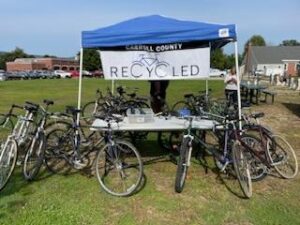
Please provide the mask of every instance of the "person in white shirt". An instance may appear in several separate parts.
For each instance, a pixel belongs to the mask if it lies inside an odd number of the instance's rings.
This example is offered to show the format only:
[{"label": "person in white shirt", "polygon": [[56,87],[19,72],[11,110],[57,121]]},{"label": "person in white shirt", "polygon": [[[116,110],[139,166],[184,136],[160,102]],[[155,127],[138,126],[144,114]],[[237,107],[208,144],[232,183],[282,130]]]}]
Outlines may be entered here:
[{"label": "person in white shirt", "polygon": [[238,100],[237,89],[237,77],[235,68],[232,68],[228,74],[226,75],[224,80],[225,86],[225,93],[226,99],[230,102],[228,103],[232,104],[236,105]]}]

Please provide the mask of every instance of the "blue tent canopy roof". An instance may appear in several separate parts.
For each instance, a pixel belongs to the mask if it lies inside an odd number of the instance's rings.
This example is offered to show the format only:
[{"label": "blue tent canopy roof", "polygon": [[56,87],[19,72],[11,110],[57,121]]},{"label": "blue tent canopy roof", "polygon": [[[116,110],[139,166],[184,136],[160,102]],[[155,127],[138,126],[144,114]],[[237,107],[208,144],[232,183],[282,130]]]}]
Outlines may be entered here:
[{"label": "blue tent canopy roof", "polygon": [[164,17],[157,15],[150,16],[140,17],[132,19],[110,26],[90,31],[82,31],[82,48],[90,48],[113,47],[130,45],[151,44],[159,44],[181,42],[208,41],[213,43],[220,47],[231,41],[236,40],[236,32],[234,24],[225,25],[219,24],[213,24],[198,22],[185,21]]}]

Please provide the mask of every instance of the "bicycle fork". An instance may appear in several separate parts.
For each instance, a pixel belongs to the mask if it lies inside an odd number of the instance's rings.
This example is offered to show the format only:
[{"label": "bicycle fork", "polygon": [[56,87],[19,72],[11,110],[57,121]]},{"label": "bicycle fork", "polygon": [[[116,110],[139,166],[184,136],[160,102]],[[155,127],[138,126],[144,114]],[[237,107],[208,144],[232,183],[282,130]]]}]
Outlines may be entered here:
[{"label": "bicycle fork", "polygon": [[187,157],[186,161],[185,166],[189,167],[190,166],[190,162],[192,151],[192,145],[194,137],[195,136],[193,136],[189,134],[183,136],[183,140],[187,138],[189,139],[188,144],[187,142],[188,147],[187,145],[188,149],[186,150],[188,151],[186,155],[187,155]]}]

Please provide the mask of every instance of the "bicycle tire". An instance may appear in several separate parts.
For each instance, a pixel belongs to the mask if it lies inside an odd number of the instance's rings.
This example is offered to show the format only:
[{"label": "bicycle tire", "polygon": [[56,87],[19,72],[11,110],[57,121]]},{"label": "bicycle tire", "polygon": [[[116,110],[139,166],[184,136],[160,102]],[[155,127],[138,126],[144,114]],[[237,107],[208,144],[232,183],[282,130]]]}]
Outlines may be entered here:
[{"label": "bicycle tire", "polygon": [[[248,151],[244,153],[247,157],[248,162],[250,165],[250,173],[252,181],[259,181],[263,179],[268,175],[267,170],[267,166],[253,154],[250,154],[252,153]],[[246,143],[249,147],[251,147],[253,151],[255,151],[259,154],[265,154],[265,150],[261,142],[256,136],[247,134],[244,134],[241,138],[242,141]]]},{"label": "bicycle tire", "polygon": [[271,136],[271,139],[268,139],[267,148],[267,153],[272,165],[278,173],[279,174],[284,178],[289,179],[293,178],[297,175],[298,171],[298,163],[296,155],[292,147],[287,140],[282,137],[282,136],[275,134]]},{"label": "bicycle tire", "polygon": [[63,129],[67,130],[71,128],[72,127],[72,123],[69,121],[61,119],[62,120],[56,120],[48,122],[47,123],[44,128],[46,134],[52,131],[52,130],[59,129]]},{"label": "bicycle tire", "polygon": [[47,134],[46,139],[46,147],[44,160],[47,168],[50,172],[60,174],[65,174],[69,172],[72,168],[72,166],[69,162],[69,158],[73,153],[74,149],[73,148],[73,143],[72,138],[68,135],[66,130],[64,129],[59,128],[53,130]]},{"label": "bicycle tire", "polygon": [[122,140],[114,140],[114,145],[106,144],[98,153],[96,159],[96,172],[97,178],[100,184],[104,191],[112,195],[122,197],[128,196],[133,194],[139,187],[142,179],[143,171],[143,164],[139,153],[135,147],[130,143],[126,141]]},{"label": "bicycle tire", "polygon": [[45,134],[43,132],[39,132],[32,140],[30,145],[29,146],[25,155],[23,166],[23,172],[24,178],[28,181],[32,181],[37,175],[43,163],[44,159],[45,152],[46,142]]},{"label": "bicycle tire", "polygon": [[187,161],[188,159],[188,155],[190,146],[190,138],[184,138],[180,147],[180,153],[177,165],[177,168],[175,182],[175,190],[177,193],[181,193],[182,192],[184,187],[188,169]]},{"label": "bicycle tire", "polygon": [[0,114],[0,147],[2,142],[3,143],[6,139],[7,139],[8,135],[12,133],[14,126],[14,125],[11,119],[9,118],[7,121],[7,116],[3,114]]},{"label": "bicycle tire", "polygon": [[0,154],[0,191],[4,189],[4,188],[8,182],[14,170],[16,164],[18,153],[18,149],[17,142],[13,139],[9,139],[11,140],[7,140],[4,144],[1,145]]},{"label": "bicycle tire", "polygon": [[235,172],[242,191],[246,198],[250,198],[252,195],[252,182],[249,167],[247,160],[247,158],[244,153],[245,152],[244,148],[240,143],[236,141],[233,145],[231,155],[232,155],[232,159]]},{"label": "bicycle tire", "polygon": [[95,113],[96,109],[95,110],[96,104],[96,102],[94,101],[93,101],[86,103],[82,108],[82,112],[81,112],[83,117],[93,117]]}]

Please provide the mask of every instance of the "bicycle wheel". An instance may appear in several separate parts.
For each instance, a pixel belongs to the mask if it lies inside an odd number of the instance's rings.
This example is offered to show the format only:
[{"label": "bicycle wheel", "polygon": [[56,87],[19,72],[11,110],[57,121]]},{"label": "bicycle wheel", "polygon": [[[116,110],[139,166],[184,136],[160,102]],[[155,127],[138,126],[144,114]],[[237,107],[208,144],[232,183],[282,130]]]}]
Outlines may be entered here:
[{"label": "bicycle wheel", "polygon": [[86,103],[82,108],[82,116],[85,117],[93,117],[96,111],[96,102],[94,101],[93,101]]},{"label": "bicycle wheel", "polygon": [[250,172],[249,167],[249,165],[247,161],[247,157],[245,156],[245,152],[244,147],[237,142],[236,141],[233,145],[232,150],[232,158],[234,167],[238,181],[243,192],[246,198],[250,198],[252,195],[252,184]]},{"label": "bicycle wheel", "polygon": [[4,115],[0,114],[0,147],[1,145],[1,144],[5,142],[9,134],[10,135],[12,132],[14,127],[13,123],[10,118],[7,121],[7,117]]},{"label": "bicycle wheel", "polygon": [[177,193],[181,193],[183,189],[185,184],[185,180],[187,175],[188,167],[187,162],[188,164],[189,157],[188,155],[190,150],[189,150],[191,143],[191,139],[189,138],[184,138],[180,147],[180,153],[178,161],[176,174],[175,183],[175,190]]},{"label": "bicycle wheel", "polygon": [[27,150],[24,161],[23,168],[23,174],[26,180],[31,181],[35,178],[39,171],[43,163],[45,151],[46,141],[44,133],[40,132],[33,139]]},{"label": "bicycle wheel", "polygon": [[102,188],[108,193],[115,196],[128,196],[132,194],[136,191],[140,184],[142,178],[143,172],[143,166],[142,161],[140,155],[134,146],[130,143],[126,141],[120,140],[115,140],[113,145],[107,144],[98,152],[96,160],[96,174],[99,182]]},{"label": "bicycle wheel", "polygon": [[55,129],[48,133],[47,137],[46,138],[46,145],[45,156],[44,160],[47,167],[51,172],[56,173],[64,174],[68,173],[71,169],[72,167],[68,160],[71,155],[72,155],[74,150],[72,138],[68,135],[68,131],[64,129]]},{"label": "bicycle wheel", "polygon": [[288,179],[293,178],[297,175],[298,171],[298,164],[297,160],[296,155],[291,145],[282,137],[278,135],[273,135],[272,134],[271,139],[268,139],[267,148],[267,152],[270,160],[276,171],[284,178]]},{"label": "bicycle wheel", "polygon": [[7,139],[7,141],[1,145],[0,154],[0,191],[3,189],[8,182],[15,167],[17,158],[17,149],[18,149],[16,141],[12,139]]},{"label": "bicycle wheel", "polygon": [[[244,153],[250,166],[250,173],[252,181],[259,181],[263,179],[267,176],[267,166],[263,163],[253,154],[252,154],[248,151]],[[262,145],[261,141],[256,137],[252,135],[246,134],[244,134],[241,138],[242,141],[254,151],[256,151],[256,153],[264,155],[265,154],[265,150]]]}]

